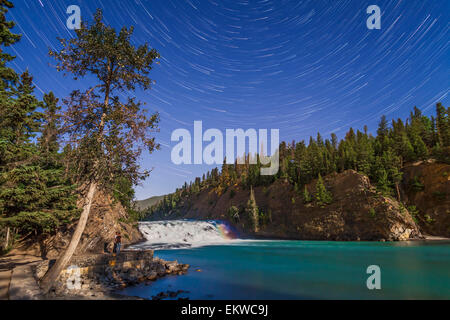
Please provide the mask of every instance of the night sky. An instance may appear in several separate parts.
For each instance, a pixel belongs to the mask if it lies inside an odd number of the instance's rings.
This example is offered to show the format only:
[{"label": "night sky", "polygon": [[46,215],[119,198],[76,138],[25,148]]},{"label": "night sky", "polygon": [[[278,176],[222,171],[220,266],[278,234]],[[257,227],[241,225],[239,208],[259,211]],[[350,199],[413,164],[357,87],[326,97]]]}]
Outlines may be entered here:
[{"label": "night sky", "polygon": [[[389,118],[406,117],[416,104],[426,115],[434,113],[434,104],[439,101],[448,106],[450,60],[449,47],[450,0],[363,1],[359,0],[262,0],[258,1],[228,0],[87,0],[83,1],[35,0],[17,0],[8,17],[17,23],[14,32],[23,34],[21,41],[11,49],[17,57],[12,66],[20,72],[28,68],[34,77],[37,97],[41,97],[44,92],[52,91],[60,98],[67,97],[71,90],[86,88],[93,84],[88,80],[73,81],[54,70],[55,63],[48,55],[48,48],[60,48],[56,37],[71,38],[76,34],[66,28],[67,6],[74,4],[79,5],[83,19],[91,20],[96,8],[103,8],[106,23],[118,28],[135,25],[133,40],[136,44],[147,42],[161,53],[161,63],[152,70],[151,77],[157,82],[150,91],[132,93],[147,103],[147,108],[161,113],[160,133],[156,134],[162,150],[142,157],[142,167],[155,169],[151,175],[137,190],[137,199],[168,193],[211,168],[205,165],[174,165],[170,158],[171,148],[177,143],[169,141],[172,130],[185,127],[192,132],[193,120],[203,120],[203,128],[280,129],[280,139],[287,141],[307,139],[319,131],[326,138],[333,132],[342,137],[350,126],[359,130],[367,123],[370,132],[375,132],[382,113]],[[374,3],[382,10],[381,30],[368,30],[366,8]]]}]

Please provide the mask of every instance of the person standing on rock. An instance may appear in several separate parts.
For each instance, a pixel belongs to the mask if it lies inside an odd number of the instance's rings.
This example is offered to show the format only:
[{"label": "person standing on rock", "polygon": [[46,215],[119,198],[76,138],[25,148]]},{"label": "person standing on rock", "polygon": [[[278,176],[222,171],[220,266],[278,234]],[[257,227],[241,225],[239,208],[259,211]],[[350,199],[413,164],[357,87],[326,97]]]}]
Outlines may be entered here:
[{"label": "person standing on rock", "polygon": [[118,254],[119,254],[121,247],[121,236],[120,232],[117,231],[115,236],[114,243],[113,253]]}]

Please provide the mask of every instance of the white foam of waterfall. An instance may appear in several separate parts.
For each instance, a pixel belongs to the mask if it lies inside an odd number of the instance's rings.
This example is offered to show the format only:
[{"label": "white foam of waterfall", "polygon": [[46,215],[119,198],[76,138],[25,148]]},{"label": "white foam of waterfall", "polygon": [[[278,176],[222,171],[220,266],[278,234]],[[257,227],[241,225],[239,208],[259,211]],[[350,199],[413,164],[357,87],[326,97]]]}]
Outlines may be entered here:
[{"label": "white foam of waterfall", "polygon": [[140,222],[139,229],[147,241],[132,246],[133,249],[172,249],[194,247],[209,245],[226,244],[230,244],[234,243],[239,239],[233,239],[234,234],[228,226],[222,222],[216,221],[171,220],[162,221]]}]

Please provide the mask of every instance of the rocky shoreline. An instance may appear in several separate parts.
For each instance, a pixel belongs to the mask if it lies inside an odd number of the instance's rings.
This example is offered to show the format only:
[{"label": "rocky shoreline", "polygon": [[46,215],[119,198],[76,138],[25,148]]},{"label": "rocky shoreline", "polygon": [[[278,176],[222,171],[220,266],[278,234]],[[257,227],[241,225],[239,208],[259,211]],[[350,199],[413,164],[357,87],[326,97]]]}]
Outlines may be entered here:
[{"label": "rocky shoreline", "polygon": [[[189,265],[179,263],[176,261],[167,261],[153,256],[153,250],[147,250],[137,251],[133,250],[122,251],[117,257],[109,254],[96,254],[77,256],[72,259],[70,265],[61,274],[53,290],[45,296],[39,298],[44,299],[56,300],[97,299],[142,299],[138,297],[130,297],[119,294],[117,291],[126,287],[144,283],[150,283],[160,278],[170,275],[181,275],[187,272]],[[33,275],[37,282],[44,274],[55,260],[46,260],[36,264],[32,268]],[[180,292],[161,293],[155,297],[175,296]]]}]

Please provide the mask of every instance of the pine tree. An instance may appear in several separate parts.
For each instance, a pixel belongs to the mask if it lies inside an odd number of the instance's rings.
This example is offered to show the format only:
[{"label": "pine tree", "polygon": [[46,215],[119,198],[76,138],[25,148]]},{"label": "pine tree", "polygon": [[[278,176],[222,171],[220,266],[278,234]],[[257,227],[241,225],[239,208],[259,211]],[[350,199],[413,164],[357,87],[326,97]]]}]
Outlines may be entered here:
[{"label": "pine tree", "polygon": [[417,158],[417,159],[421,159],[423,160],[427,158],[428,156],[428,150],[423,140],[420,136],[416,136],[414,137],[413,138],[413,144],[414,152]]},{"label": "pine tree", "polygon": [[16,24],[12,21],[6,21],[6,14],[9,9],[13,8],[13,2],[5,0],[0,0],[0,105],[4,106],[7,101],[10,91],[11,87],[18,79],[16,72],[11,68],[7,66],[7,63],[11,62],[15,57],[8,53],[4,51],[4,47],[8,47],[19,41],[22,35],[12,33],[11,30]]},{"label": "pine tree", "polygon": [[303,193],[303,199],[304,203],[310,203],[312,200],[310,193],[309,193],[306,185],[305,185]]},{"label": "pine tree", "polygon": [[[32,234],[41,244],[41,255],[46,256],[46,249],[42,242],[46,235],[53,233],[61,226],[70,222],[78,213],[74,191],[74,186],[64,176],[64,169],[58,153],[57,132],[55,117],[55,105],[48,105],[56,102],[53,95],[45,95],[44,99],[48,103],[43,106],[46,112],[43,114],[35,110],[40,104],[33,95],[32,77],[26,72],[22,75],[17,91],[17,99],[14,104],[15,108],[13,121],[7,117],[3,118],[4,124],[9,123],[9,127],[14,134],[9,136],[13,139],[8,142],[14,149],[13,157],[9,157],[10,162],[3,167],[0,189],[0,205],[3,217],[1,221],[9,227],[13,227],[23,234]],[[38,145],[33,144],[32,139],[40,130],[41,134]],[[42,130],[39,125],[42,121]]]},{"label": "pine tree", "polygon": [[378,170],[377,175],[377,188],[382,194],[386,195],[390,195],[392,190],[390,187],[390,183],[388,177],[388,175],[385,169],[383,168],[382,168]]},{"label": "pine tree", "polygon": [[[448,162],[450,158],[448,147],[443,146],[446,134],[446,124],[448,120],[448,110],[440,105],[437,118],[424,116],[416,106],[404,123],[400,118],[392,122],[392,127],[389,126],[385,116],[382,117],[377,131],[378,135],[374,137],[368,133],[368,128],[364,125],[364,131],[354,131],[351,127],[344,139],[338,141],[336,134],[331,134],[331,140],[324,139],[318,134],[316,140],[311,137],[308,146],[303,142],[288,144],[284,142],[280,143],[280,169],[277,175],[269,179],[260,177],[258,165],[249,165],[248,160],[249,155],[244,155],[245,164],[239,165],[235,163],[234,168],[237,177],[229,178],[237,184],[251,189],[255,186],[270,184],[278,178],[282,178],[293,185],[296,193],[303,191],[303,198],[306,203],[311,201],[311,196],[305,186],[315,177],[320,176],[315,193],[318,197],[317,203],[323,206],[331,201],[331,194],[326,190],[321,177],[326,174],[352,169],[360,171],[369,176],[372,182],[377,185],[377,189],[385,195],[395,195],[400,200],[401,195],[399,187],[402,179],[403,162],[425,159],[432,153],[438,161]],[[213,180],[222,181],[223,179],[216,169]],[[208,181],[208,186],[216,185]],[[228,170],[229,176],[231,171],[229,165]]]},{"label": "pine tree", "polygon": [[319,173],[318,180],[316,185],[316,189],[315,198],[316,202],[319,206],[324,207],[326,204],[330,204],[332,201],[332,196],[330,192],[328,192],[325,186],[322,178],[320,174]]},{"label": "pine tree", "polygon": [[381,118],[377,131],[377,136],[381,139],[382,139],[386,136],[387,136],[389,131],[388,122],[385,115],[384,114]]},{"label": "pine tree", "polygon": [[439,143],[442,147],[446,147],[450,146],[450,107],[446,109],[441,103],[437,103],[436,108],[436,120],[437,134]]},{"label": "pine tree", "polygon": [[[39,107],[39,103],[33,95],[32,79],[28,72],[24,72],[18,81],[2,91],[2,96],[6,98],[6,103],[1,105],[0,116],[0,223],[8,228],[13,227],[15,224],[13,220],[33,198],[29,196],[29,192],[28,187],[33,188],[32,176],[30,174],[34,167],[34,163],[37,156],[37,149],[32,142],[32,139],[38,131],[41,114],[35,111]],[[31,204],[37,207],[40,205]]]},{"label": "pine tree", "polygon": [[[6,21],[6,12],[13,7],[12,1],[0,0],[0,193],[6,181],[4,175],[7,170],[5,166],[8,162],[14,161],[14,144],[12,140],[14,135],[14,131],[9,114],[13,107],[14,101],[11,96],[14,94],[14,86],[18,78],[16,72],[11,68],[6,65],[16,58],[4,51],[4,48],[12,45],[20,40],[21,35],[12,33],[11,30],[15,25],[13,21]],[[6,226],[6,239],[3,245],[5,249],[9,249],[9,240],[11,237],[10,227]],[[0,200],[0,219],[12,214],[5,211],[2,200]],[[4,227],[0,222],[0,227]]]},{"label": "pine tree", "polygon": [[148,176],[148,172],[141,172],[137,161],[144,147],[150,153],[159,147],[149,135],[149,129],[155,129],[160,118],[157,113],[148,117],[138,101],[131,97],[124,101],[119,97],[139,87],[145,90],[150,88],[151,80],[148,75],[152,68],[152,62],[160,56],[154,49],[149,49],[148,45],[134,46],[130,39],[134,29],[124,27],[117,33],[115,29],[104,24],[101,10],[97,10],[91,26],[83,22],[80,29],[76,30],[76,37],[70,40],[60,39],[62,47],[60,51],[50,51],[50,55],[58,61],[57,70],[71,73],[75,79],[90,75],[97,78],[97,84],[84,92],[74,90],[68,100],[68,106],[63,120],[69,142],[73,144],[73,161],[76,168],[76,180],[87,192],[82,212],[76,228],[68,247],[40,282],[44,292],[48,292],[63,268],[67,265],[77,246],[87,222],[92,202],[97,189],[109,192],[114,189],[117,177],[128,179],[132,185],[137,183]]},{"label": "pine tree", "polygon": [[358,130],[357,132],[356,159],[356,163],[358,171],[368,175],[371,170],[371,165],[373,161],[373,157],[374,153],[373,146],[367,135],[362,133]]},{"label": "pine tree", "polygon": [[399,184],[400,184],[402,180],[403,174],[399,168],[397,167],[392,167],[390,173],[393,182],[395,186],[397,196],[397,200],[400,201],[401,201],[400,191],[399,188]]},{"label": "pine tree", "polygon": [[222,170],[220,177],[220,183],[223,188],[225,188],[229,185],[230,181],[229,166],[226,162],[226,156],[223,161]]},{"label": "pine tree", "polygon": [[[7,142],[3,151],[7,150],[11,147],[7,163],[2,168],[2,176],[0,188],[0,200],[3,218],[2,222],[10,227],[14,227],[22,234],[32,233],[38,240],[42,240],[45,236],[54,232],[62,225],[69,223],[78,212],[76,206],[76,198],[73,192],[75,188],[65,176],[57,141],[57,132],[56,99],[52,93],[44,96],[44,106],[33,95],[32,77],[26,72],[22,75],[15,95],[17,99],[13,102],[14,110],[3,109],[11,114],[2,117],[4,133],[9,129],[10,135],[5,136]],[[40,134],[37,146],[32,140],[39,132]],[[36,108],[43,106],[45,113],[37,112]],[[45,256],[45,247],[41,246],[43,256]]]},{"label": "pine tree", "polygon": [[256,202],[253,189],[251,186],[250,191],[250,195],[249,199],[247,203],[246,211],[248,214],[252,222],[253,226],[253,230],[255,233],[259,232],[259,211]]},{"label": "pine tree", "polygon": [[402,161],[413,161],[416,159],[416,155],[414,149],[408,136],[406,132],[406,129],[401,119],[400,118],[397,122],[393,121],[393,129],[391,133],[391,137],[393,142],[393,146],[397,154],[401,156]]}]

